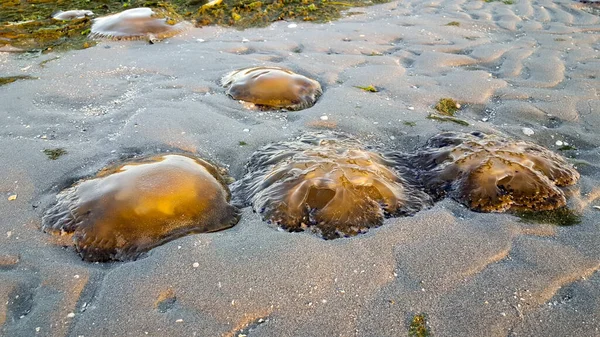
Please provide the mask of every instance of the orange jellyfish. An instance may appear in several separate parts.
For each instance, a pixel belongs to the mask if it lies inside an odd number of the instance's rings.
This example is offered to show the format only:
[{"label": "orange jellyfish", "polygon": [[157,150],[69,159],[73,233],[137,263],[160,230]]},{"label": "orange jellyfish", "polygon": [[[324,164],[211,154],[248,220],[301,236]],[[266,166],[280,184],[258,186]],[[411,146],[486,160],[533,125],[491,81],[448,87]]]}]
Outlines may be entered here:
[{"label": "orange jellyfish", "polygon": [[325,239],[333,239],[365,232],[368,228],[380,226],[386,216],[411,215],[430,203],[429,196],[418,190],[404,178],[396,163],[377,153],[364,149],[357,140],[338,134],[308,134],[295,141],[271,144],[254,153],[247,166],[248,172],[243,178],[232,185],[235,202],[242,205],[252,205],[255,211],[261,213],[264,219],[292,232],[309,229],[319,234]]},{"label": "orange jellyfish", "polygon": [[77,251],[86,261],[134,260],[147,251],[172,240],[193,233],[214,232],[234,226],[239,218],[239,210],[229,204],[230,193],[217,167],[203,160],[182,155],[169,154],[128,163],[102,170],[95,178],[82,181],[64,190],[57,195],[57,203],[47,211],[42,220],[42,229],[47,232],[58,233],[73,233],[73,240]]},{"label": "orange jellyfish", "polygon": [[190,23],[184,21],[176,24],[165,18],[158,17],[152,9],[143,7],[131,9],[115,14],[94,19],[89,36],[91,38],[104,38],[117,40],[126,39],[147,39],[151,42],[155,42],[162,39],[174,36],[190,28]]},{"label": "orange jellyfish", "polygon": [[558,187],[575,184],[579,178],[579,173],[562,157],[532,142],[511,140],[493,135],[487,135],[479,132],[463,133],[446,132],[432,137],[422,149],[416,153],[414,161],[421,170],[421,177],[427,189],[438,198],[448,194],[473,210],[485,212],[503,212],[507,210],[526,211],[537,211],[557,209],[566,205],[565,195]]},{"label": "orange jellyfish", "polygon": [[317,81],[295,73],[289,70],[277,67],[252,67],[234,71],[224,76],[221,81],[222,85],[227,88],[227,94],[234,99],[252,103],[260,107],[277,109],[300,110],[312,107],[322,92],[321,86]]}]

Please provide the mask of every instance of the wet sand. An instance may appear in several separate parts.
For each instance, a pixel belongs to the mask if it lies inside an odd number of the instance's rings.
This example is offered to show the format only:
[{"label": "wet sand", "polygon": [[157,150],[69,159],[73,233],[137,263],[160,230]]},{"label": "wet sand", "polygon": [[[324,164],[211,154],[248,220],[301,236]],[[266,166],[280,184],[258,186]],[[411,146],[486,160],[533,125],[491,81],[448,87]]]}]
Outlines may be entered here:
[{"label": "wet sand", "polygon": [[[0,335],[9,336],[390,336],[407,335],[412,315],[424,312],[435,336],[600,336],[600,209],[600,138],[597,131],[600,126],[600,16],[573,1],[518,1],[514,4],[477,1],[408,1],[351,10],[355,15],[327,24],[277,22],[266,28],[241,31],[209,26],[151,45],[141,42],[105,42],[85,50],[39,56],[0,53],[1,76],[28,75],[39,79],[19,81],[0,87],[0,140],[0,192]],[[40,232],[41,217],[60,190],[113,162],[133,154],[192,152],[228,167],[231,175],[239,180],[249,155],[267,143],[286,140],[304,132],[331,128],[354,135],[364,143],[409,152],[440,131],[484,131],[531,141],[567,156],[582,175],[579,184],[566,190],[570,207],[582,213],[582,223],[569,227],[524,223],[512,215],[475,213],[449,198],[411,217],[388,218],[382,226],[357,237],[325,241],[309,233],[288,233],[275,229],[246,207],[238,225],[226,231],[186,236],[152,250],[145,259],[124,263],[87,263],[76,255],[69,241]],[[251,111],[227,97],[219,84],[220,77],[235,69],[260,65],[286,67],[319,81],[325,91],[313,108],[292,112]],[[437,100],[451,96],[463,105],[456,117],[468,122],[469,126],[427,119]],[[50,161],[42,150],[62,147],[69,153]],[[354,86],[376,85],[380,92],[365,92]],[[558,151],[566,142],[577,150]]]}]

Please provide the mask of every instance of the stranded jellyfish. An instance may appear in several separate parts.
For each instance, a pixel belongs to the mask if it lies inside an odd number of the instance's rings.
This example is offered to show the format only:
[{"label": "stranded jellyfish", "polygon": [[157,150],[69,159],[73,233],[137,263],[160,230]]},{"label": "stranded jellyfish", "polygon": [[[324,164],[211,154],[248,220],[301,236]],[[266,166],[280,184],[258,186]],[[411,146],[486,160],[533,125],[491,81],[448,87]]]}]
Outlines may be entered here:
[{"label": "stranded jellyfish", "polygon": [[267,108],[295,110],[301,110],[311,107],[322,93],[321,86],[317,81],[295,73],[289,70],[277,67],[253,67],[234,71],[224,76],[221,81],[222,85],[227,88],[227,94],[234,99],[252,103],[260,107]]},{"label": "stranded jellyfish", "polygon": [[236,224],[239,218],[237,209],[229,204],[230,194],[223,178],[216,167],[206,161],[181,155],[164,155],[105,169],[92,179],[82,181],[58,194],[56,204],[46,212],[42,220],[42,229],[47,232],[60,233],[73,233],[75,248],[84,259],[90,261],[125,260],[134,260],[143,253],[155,247],[182,236],[192,233],[211,232],[229,228]]},{"label": "stranded jellyfish", "polygon": [[84,18],[90,16],[94,16],[94,12],[87,10],[70,10],[68,11],[59,11],[53,14],[52,18],[56,20],[71,20]]},{"label": "stranded jellyfish", "polygon": [[473,210],[487,212],[502,212],[508,210],[542,211],[555,209],[566,205],[565,194],[556,186],[565,186],[575,184],[579,178],[579,173],[560,156],[540,146],[530,142],[512,140],[476,132],[470,134],[447,132],[432,137],[421,151],[417,152],[415,161],[421,170],[421,177],[427,189],[438,198],[448,194],[469,207]]},{"label": "stranded jellyfish", "polygon": [[261,213],[264,219],[292,232],[302,231],[308,229],[321,234],[324,239],[333,239],[365,232],[368,228],[380,226],[385,216],[411,215],[429,203],[429,196],[413,187],[406,179],[401,176],[401,171],[394,169],[395,163],[380,154],[366,150],[357,140],[341,135],[311,135],[306,135],[295,141],[277,143],[266,146],[253,154],[247,166],[247,174],[240,180],[232,185],[235,202],[242,205],[252,205],[255,211]]},{"label": "stranded jellyfish", "polygon": [[89,37],[92,38],[105,38],[118,40],[123,39],[147,39],[151,42],[174,36],[189,28],[190,24],[187,22],[176,23],[166,18],[158,17],[152,9],[148,8],[135,8],[111,15],[94,19]]}]

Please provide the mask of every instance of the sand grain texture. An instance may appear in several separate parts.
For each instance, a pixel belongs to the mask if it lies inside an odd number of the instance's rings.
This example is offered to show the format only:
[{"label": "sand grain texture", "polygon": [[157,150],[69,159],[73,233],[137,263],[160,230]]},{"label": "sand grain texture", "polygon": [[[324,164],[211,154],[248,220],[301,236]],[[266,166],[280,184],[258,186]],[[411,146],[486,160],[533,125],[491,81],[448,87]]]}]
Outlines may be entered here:
[{"label": "sand grain texture", "polygon": [[[598,234],[600,167],[600,99],[600,17],[569,0],[518,0],[512,5],[496,2],[451,0],[426,2],[411,0],[352,10],[360,13],[332,23],[321,24],[277,22],[266,28],[239,31],[217,27],[197,28],[153,46],[140,41],[103,41],[91,49],[32,57],[0,52],[0,74],[29,75],[40,79],[16,82],[0,87],[0,141],[0,192],[0,336],[165,336],[236,336],[241,332],[254,336],[406,336],[412,315],[425,312],[434,336],[594,336],[600,334],[600,238]],[[246,207],[238,225],[224,232],[186,236],[152,250],[145,259],[127,263],[91,264],[80,260],[66,241],[66,249],[39,230],[41,216],[61,189],[123,157],[185,150],[228,166],[232,177],[241,178],[245,162],[255,150],[268,143],[283,141],[304,131],[319,129],[322,116],[328,116],[326,127],[353,134],[363,142],[409,152],[439,131],[489,132],[531,141],[555,151],[566,142],[578,150],[565,151],[582,175],[579,184],[567,191],[568,201],[582,213],[582,224],[568,227],[521,223],[512,215],[474,213],[449,198],[411,217],[387,219],[383,226],[353,238],[326,241],[309,234],[276,231]],[[310,109],[288,113],[251,111],[226,96],[218,81],[226,72],[250,66],[282,66],[319,80],[325,92]],[[427,119],[437,100],[451,96],[463,105],[455,117],[468,121],[469,126]],[[64,148],[69,153],[50,161],[43,149]],[[381,90],[373,94],[354,87],[370,84]],[[460,26],[445,26],[452,21],[460,22]],[[522,128],[535,131],[527,137]]]}]

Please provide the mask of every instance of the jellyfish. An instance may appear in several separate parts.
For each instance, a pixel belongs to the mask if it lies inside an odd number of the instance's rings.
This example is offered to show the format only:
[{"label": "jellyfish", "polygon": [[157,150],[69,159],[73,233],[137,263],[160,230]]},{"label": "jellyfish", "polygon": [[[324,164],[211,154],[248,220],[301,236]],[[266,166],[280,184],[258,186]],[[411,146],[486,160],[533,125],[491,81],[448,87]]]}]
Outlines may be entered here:
[{"label": "jellyfish", "polygon": [[420,171],[420,176],[426,188],[436,199],[449,195],[473,210],[484,212],[525,211],[540,211],[557,209],[566,205],[566,199],[563,191],[557,188],[574,184],[579,180],[579,173],[562,157],[536,144],[525,141],[512,140],[493,135],[484,134],[480,132],[466,133],[445,132],[432,137],[423,148],[415,153],[413,161]]},{"label": "jellyfish", "polygon": [[234,203],[241,206],[252,205],[253,209],[262,215],[263,219],[275,224],[290,232],[310,230],[328,239],[350,236],[365,232],[368,228],[380,226],[385,217],[404,215],[411,215],[430,203],[430,197],[418,189],[407,178],[403,177],[403,171],[398,165],[381,154],[367,150],[356,140],[342,134],[328,133],[326,134],[307,134],[295,141],[270,144],[253,154],[247,166],[247,173],[243,178],[232,185]]},{"label": "jellyfish", "polygon": [[42,229],[47,232],[72,234],[75,248],[85,261],[120,261],[135,260],[150,249],[191,233],[201,233],[218,231],[234,226],[239,218],[239,212],[237,208],[229,204],[230,193],[223,177],[217,167],[201,159],[177,154],[168,154],[134,161],[104,169],[94,178],[81,181],[59,193],[56,204],[45,213],[42,220]]},{"label": "jellyfish", "polygon": [[276,67],[252,67],[231,72],[224,76],[221,81],[222,86],[227,88],[227,94],[234,99],[252,103],[259,107],[275,109],[300,110],[312,107],[322,92],[321,86],[317,81],[295,73],[287,69]]},{"label": "jellyfish", "polygon": [[126,39],[147,39],[151,42],[155,42],[162,39],[174,36],[190,28],[190,23],[184,21],[179,23],[175,23],[166,18],[158,17],[152,9],[143,7],[126,10],[122,12],[94,19],[89,36],[91,38],[104,38],[117,40]]},{"label": "jellyfish", "polygon": [[95,16],[93,12],[88,10],[70,10],[68,11],[58,11],[52,15],[52,18],[56,20],[69,20],[80,19],[91,16]]}]

